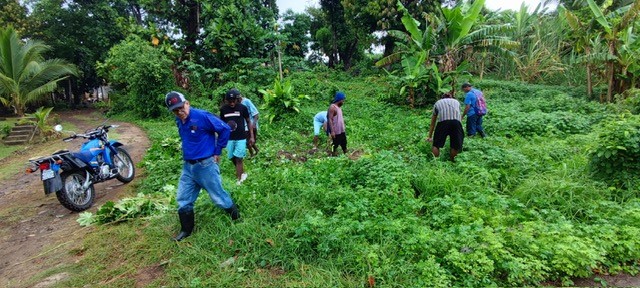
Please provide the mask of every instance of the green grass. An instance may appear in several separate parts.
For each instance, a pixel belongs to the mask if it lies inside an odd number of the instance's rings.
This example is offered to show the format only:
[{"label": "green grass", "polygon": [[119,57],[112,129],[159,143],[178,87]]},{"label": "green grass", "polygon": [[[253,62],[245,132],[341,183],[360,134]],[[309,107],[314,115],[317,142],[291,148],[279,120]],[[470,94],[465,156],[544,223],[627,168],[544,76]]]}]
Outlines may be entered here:
[{"label": "green grass", "polygon": [[[446,161],[446,154],[435,160],[425,140],[431,110],[393,106],[379,101],[386,91],[375,80],[340,77],[324,82],[326,75],[318,75],[309,89],[324,91],[335,85],[348,94],[344,109],[350,151],[359,151],[359,156],[329,158],[323,153],[308,153],[312,146],[312,116],[326,109],[329,97],[317,97],[303,104],[301,113],[289,116],[277,123],[261,123],[259,157],[244,162],[250,178],[241,186],[236,187],[233,166],[224,156],[221,165],[224,186],[241,207],[243,221],[234,223],[203,194],[196,203],[196,232],[184,242],[174,243],[169,240],[179,229],[174,200],[181,164],[177,133],[171,118],[141,121],[153,143],[143,162],[147,176],[136,191],[172,204],[170,212],[114,225],[101,226],[85,240],[85,258],[73,268],[73,277],[60,287],[100,286],[105,287],[129,287],[135,285],[136,272],[150,266],[162,266],[163,276],[149,287],[363,287],[373,278],[377,287],[518,286],[537,285],[546,280],[560,280],[569,285],[572,278],[592,275],[594,270],[637,272],[640,246],[636,232],[640,232],[640,203],[637,190],[619,191],[593,179],[588,170],[588,149],[598,133],[600,121],[608,116],[606,110],[575,100],[580,109],[561,114],[549,106],[568,107],[566,96],[557,96],[565,89],[491,81],[487,85],[494,96],[487,97],[490,113],[485,120],[490,137],[465,139],[464,149],[455,163]],[[513,105],[509,90],[527,99],[526,105]],[[229,257],[237,257],[232,265],[220,267]],[[572,120],[589,125],[571,126]],[[535,110],[535,119],[526,119]]]},{"label": "green grass", "polygon": [[15,145],[10,145],[0,144],[0,159],[3,159],[7,157],[22,147]]}]

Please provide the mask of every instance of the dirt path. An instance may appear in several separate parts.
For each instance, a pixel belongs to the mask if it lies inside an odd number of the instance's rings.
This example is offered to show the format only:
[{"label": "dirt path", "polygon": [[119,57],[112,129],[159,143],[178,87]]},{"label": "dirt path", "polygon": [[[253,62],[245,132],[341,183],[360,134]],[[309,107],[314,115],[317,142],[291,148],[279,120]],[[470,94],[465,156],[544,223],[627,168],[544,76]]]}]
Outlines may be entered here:
[{"label": "dirt path", "polygon": [[[48,269],[77,261],[78,257],[69,252],[81,247],[83,236],[93,228],[82,228],[76,221],[78,214],[70,211],[60,205],[53,193],[45,197],[38,173],[26,174],[22,169],[15,172],[14,177],[5,177],[0,182],[0,287],[25,287],[34,285],[32,277]],[[140,128],[129,123],[109,121],[110,124],[122,125],[112,130],[115,138],[125,144],[125,147],[136,164],[140,161],[150,143],[145,134]],[[15,154],[1,161],[0,165],[7,165],[11,163],[25,163],[24,168],[28,167],[27,159],[36,156],[46,155],[60,149],[78,150],[82,141],[80,139],[70,142],[56,140],[32,146],[25,152]],[[105,120],[104,115],[92,110],[75,111],[58,113],[62,122],[71,122],[81,131],[97,126]],[[96,197],[94,206],[87,211],[93,212],[108,200],[116,200],[123,197],[128,187],[115,180],[96,185]],[[36,285],[36,287],[47,287],[61,278],[65,278],[65,274],[61,273]]]}]

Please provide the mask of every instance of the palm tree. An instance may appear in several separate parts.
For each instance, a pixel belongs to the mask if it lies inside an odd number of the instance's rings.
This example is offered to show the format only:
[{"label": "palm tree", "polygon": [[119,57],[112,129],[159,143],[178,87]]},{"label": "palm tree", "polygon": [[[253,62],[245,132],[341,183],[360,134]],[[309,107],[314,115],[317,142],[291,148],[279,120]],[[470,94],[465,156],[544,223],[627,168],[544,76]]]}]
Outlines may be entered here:
[{"label": "palm tree", "polygon": [[50,48],[40,42],[31,40],[24,42],[20,40],[16,32],[12,27],[0,29],[0,101],[3,105],[13,107],[15,113],[20,116],[24,116],[26,104],[42,99],[48,93],[54,91],[58,81],[66,79],[70,75],[77,75],[77,68],[73,65],[59,59],[44,60],[42,54]]}]

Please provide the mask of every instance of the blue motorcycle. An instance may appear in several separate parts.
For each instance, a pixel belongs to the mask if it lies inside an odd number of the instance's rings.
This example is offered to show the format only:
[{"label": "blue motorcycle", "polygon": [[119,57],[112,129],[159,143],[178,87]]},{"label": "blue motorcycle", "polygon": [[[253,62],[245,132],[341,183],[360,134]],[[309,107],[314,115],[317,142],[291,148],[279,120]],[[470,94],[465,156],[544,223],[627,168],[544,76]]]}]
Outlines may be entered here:
[{"label": "blue motorcycle", "polygon": [[[30,173],[40,170],[41,179],[43,182],[45,195],[55,192],[58,200],[66,208],[73,211],[84,211],[93,205],[95,194],[94,184],[106,181],[115,178],[123,183],[130,183],[135,178],[135,167],[130,156],[121,143],[108,138],[109,129],[118,127],[118,125],[101,125],[96,128],[88,130],[81,134],[74,134],[62,140],[66,142],[79,138],[88,139],[81,147],[80,151],[76,152],[65,150],[59,150],[48,156],[29,159],[30,163],[34,164],[35,168],[28,168],[26,172]],[[58,125],[54,128],[58,132],[62,131],[62,127]]]}]

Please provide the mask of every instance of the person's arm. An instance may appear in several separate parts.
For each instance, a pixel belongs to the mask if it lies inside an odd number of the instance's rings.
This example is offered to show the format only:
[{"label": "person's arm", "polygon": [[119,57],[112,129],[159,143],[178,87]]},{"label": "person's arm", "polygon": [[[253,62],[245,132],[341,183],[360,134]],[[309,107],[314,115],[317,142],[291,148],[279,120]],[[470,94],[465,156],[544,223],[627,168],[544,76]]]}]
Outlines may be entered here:
[{"label": "person's arm", "polygon": [[209,120],[213,127],[213,131],[217,134],[215,146],[214,151],[214,159],[217,164],[219,161],[219,157],[222,151],[222,149],[226,147],[230,136],[231,130],[229,126],[219,118],[212,115]]},{"label": "person's arm", "polygon": [[249,135],[248,144],[250,145],[254,144],[254,139],[253,129],[254,125],[251,121],[250,119],[250,115],[246,106],[243,106],[244,108],[241,113],[245,121],[249,127],[248,126]]},{"label": "person's arm", "polygon": [[472,99],[470,98],[474,97],[474,96],[471,91],[465,94],[465,101],[464,99],[465,108],[461,117],[462,118],[464,118],[467,114],[468,112],[471,108]]},{"label": "person's arm", "polygon": [[433,142],[433,138],[432,138],[436,122],[437,118],[437,113],[435,109],[434,108],[434,112],[432,114],[430,126],[427,139],[425,139],[429,142]]},{"label": "person's arm", "polygon": [[[328,127],[333,127],[333,119],[332,121],[333,116],[336,112],[334,106],[335,105],[331,105],[327,114],[327,119]],[[335,138],[335,133],[332,128],[330,133],[331,137],[331,138]]]},{"label": "person's arm", "polygon": [[464,106],[466,107],[465,108],[462,115],[462,118],[464,118],[470,109],[471,107],[472,106],[468,104]]}]

